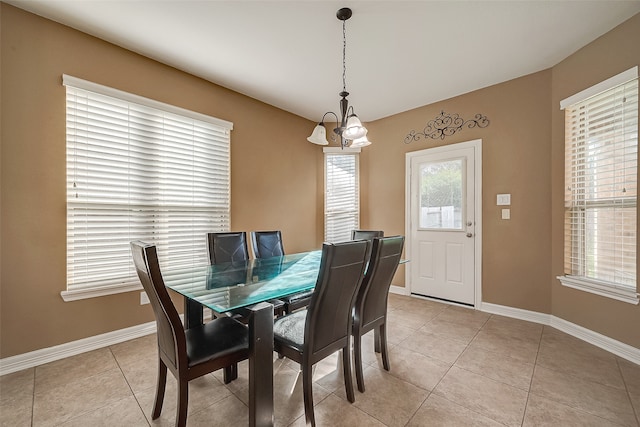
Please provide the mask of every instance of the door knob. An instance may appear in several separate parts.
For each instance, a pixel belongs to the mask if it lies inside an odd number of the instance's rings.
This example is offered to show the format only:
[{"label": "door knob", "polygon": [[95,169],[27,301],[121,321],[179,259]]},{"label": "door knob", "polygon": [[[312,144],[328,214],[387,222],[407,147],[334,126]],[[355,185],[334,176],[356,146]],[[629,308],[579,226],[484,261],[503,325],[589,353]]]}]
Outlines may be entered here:
[{"label": "door knob", "polygon": [[472,233],[466,233],[466,237],[470,238],[474,236],[473,235]]}]

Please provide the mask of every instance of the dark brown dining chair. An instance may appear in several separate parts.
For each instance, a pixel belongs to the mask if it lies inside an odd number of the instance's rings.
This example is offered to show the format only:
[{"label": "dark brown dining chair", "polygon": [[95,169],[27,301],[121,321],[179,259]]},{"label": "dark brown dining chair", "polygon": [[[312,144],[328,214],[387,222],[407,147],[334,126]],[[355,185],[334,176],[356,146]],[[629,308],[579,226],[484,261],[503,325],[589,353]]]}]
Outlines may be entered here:
[{"label": "dark brown dining chair", "polygon": [[229,262],[244,261],[249,261],[249,255],[246,237],[246,232],[212,232],[207,234],[207,246],[210,265],[212,265]]},{"label": "dark brown dining chair", "polygon": [[[280,230],[274,231],[255,231],[251,232],[252,247],[255,258],[265,258],[284,255],[285,253]],[[290,313],[294,311],[305,307],[309,304],[313,290],[309,290],[285,296],[279,298],[283,303],[283,313]]]},{"label": "dark brown dining chair", "polygon": [[[213,232],[207,233],[207,247],[210,265],[214,265],[223,263],[234,262],[249,261],[249,255],[246,236],[246,232]],[[285,304],[282,300],[276,299],[266,301],[270,303],[274,306],[274,315],[278,316],[284,313]],[[248,314],[247,310],[239,309],[228,313],[231,316],[246,323]],[[219,316],[219,313],[214,313],[215,316]]]},{"label": "dark brown dining chair", "polygon": [[249,346],[248,327],[229,317],[222,317],[186,330],[184,329],[177,311],[171,300],[163,281],[158,261],[156,247],[142,242],[130,242],[131,249],[134,263],[138,276],[149,299],[155,316],[157,328],[158,358],[159,367],[155,400],[151,419],[156,419],[160,416],[163,404],[166,382],[167,368],[175,376],[178,388],[175,427],[182,427],[186,426],[188,399],[188,385],[189,381],[220,369],[225,368],[225,383],[233,371],[237,363],[249,358]]},{"label": "dark brown dining chair", "polygon": [[353,319],[352,313],[355,297],[362,280],[366,262],[365,257],[370,242],[364,241],[349,242],[323,245],[320,270],[311,302],[306,310],[301,310],[277,319],[274,324],[274,350],[301,365],[305,414],[307,424],[315,425],[312,389],[312,365],[342,349],[342,356],[346,394],[349,401],[354,403],[355,399],[351,371],[350,341]]},{"label": "dark brown dining chair", "polygon": [[[352,230],[351,236],[352,240],[367,240],[371,243],[374,238],[379,237],[383,237],[384,232],[380,230],[361,230],[355,229],[357,230]],[[370,243],[369,250],[367,257],[367,262],[369,259],[371,254],[372,246]]]},{"label": "dark brown dining chair", "polygon": [[392,237],[373,238],[370,260],[362,284],[357,293],[354,311],[353,335],[354,339],[354,353],[357,385],[360,392],[365,392],[362,361],[362,336],[368,332],[374,330],[375,352],[382,352],[383,368],[389,372],[390,368],[388,353],[386,328],[387,322],[387,311],[388,291],[399,264],[404,244],[404,236],[394,236]]},{"label": "dark brown dining chair", "polygon": [[281,231],[277,230],[273,231],[253,231],[250,233],[251,237],[252,247],[255,258],[266,258],[278,256],[282,256],[285,254],[282,239]]},{"label": "dark brown dining chair", "polygon": [[352,230],[351,237],[352,240],[367,240],[371,241],[376,237],[384,237],[384,232],[380,230]]}]

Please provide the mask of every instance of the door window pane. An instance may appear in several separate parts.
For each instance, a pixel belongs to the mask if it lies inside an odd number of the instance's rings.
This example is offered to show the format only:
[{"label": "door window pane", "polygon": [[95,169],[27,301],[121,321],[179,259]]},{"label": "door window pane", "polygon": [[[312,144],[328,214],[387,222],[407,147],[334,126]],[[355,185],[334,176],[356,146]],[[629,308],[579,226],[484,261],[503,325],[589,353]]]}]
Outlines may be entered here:
[{"label": "door window pane", "polygon": [[464,182],[464,159],[456,159],[441,162],[427,163],[420,165],[420,205],[419,226],[423,229],[447,229],[462,230],[463,226],[462,218],[463,214]]}]

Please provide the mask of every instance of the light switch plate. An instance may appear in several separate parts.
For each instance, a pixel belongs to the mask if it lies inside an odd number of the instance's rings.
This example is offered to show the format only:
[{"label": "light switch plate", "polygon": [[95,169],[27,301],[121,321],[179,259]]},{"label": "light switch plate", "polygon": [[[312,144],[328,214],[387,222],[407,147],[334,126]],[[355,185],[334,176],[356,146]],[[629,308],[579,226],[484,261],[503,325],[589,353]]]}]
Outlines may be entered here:
[{"label": "light switch plate", "polygon": [[502,209],[502,219],[506,219],[506,220],[510,219],[510,209]]},{"label": "light switch plate", "polygon": [[497,194],[497,205],[510,205],[510,200],[511,194]]}]

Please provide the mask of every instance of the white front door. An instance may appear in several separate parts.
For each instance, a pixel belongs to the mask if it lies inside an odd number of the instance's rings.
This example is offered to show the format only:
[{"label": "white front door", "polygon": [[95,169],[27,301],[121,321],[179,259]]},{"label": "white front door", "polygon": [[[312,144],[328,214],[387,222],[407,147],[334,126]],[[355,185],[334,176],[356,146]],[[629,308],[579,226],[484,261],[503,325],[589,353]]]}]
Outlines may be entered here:
[{"label": "white front door", "polygon": [[408,191],[408,240],[410,265],[407,278],[411,293],[470,305],[476,304],[476,232],[479,228],[479,205],[476,184],[477,170],[476,157],[480,157],[480,141],[467,142],[409,153],[407,157]]}]

